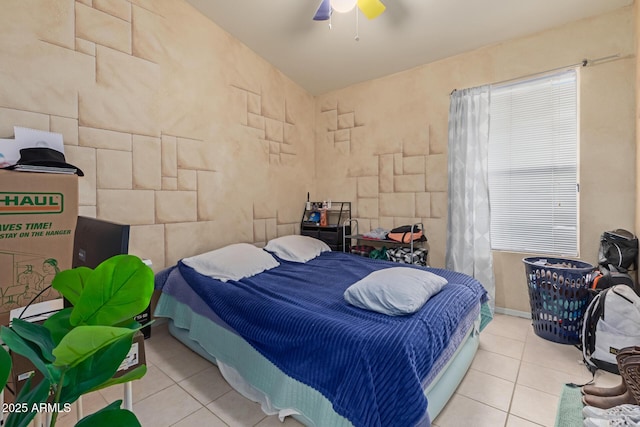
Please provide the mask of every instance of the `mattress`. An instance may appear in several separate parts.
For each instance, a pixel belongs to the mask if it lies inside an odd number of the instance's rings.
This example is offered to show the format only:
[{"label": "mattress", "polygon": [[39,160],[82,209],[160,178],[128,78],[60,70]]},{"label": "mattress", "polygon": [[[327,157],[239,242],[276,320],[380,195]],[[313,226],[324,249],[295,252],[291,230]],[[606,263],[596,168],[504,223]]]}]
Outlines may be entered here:
[{"label": "mattress", "polygon": [[[269,415],[278,415],[281,420],[286,416],[292,416],[307,426],[330,427],[340,427],[353,426],[348,420],[334,411],[330,401],[314,389],[288,376],[262,356],[236,334],[205,316],[197,314],[185,304],[179,302],[170,295],[164,294],[160,298],[156,311],[159,316],[170,319],[169,329],[172,335],[201,356],[220,366],[229,366],[242,376],[240,381],[236,378],[229,378],[221,368],[223,375],[232,386],[246,397],[261,404],[264,412]],[[472,362],[479,344],[479,331],[480,317],[478,317],[452,356],[445,362],[443,357],[442,368],[425,387],[424,391],[429,403],[427,410],[429,419],[435,419],[453,394]],[[247,393],[248,387],[253,392]]]},{"label": "mattress", "polygon": [[[481,295],[477,289],[478,284],[466,276],[442,270],[437,272],[450,280],[447,291],[439,294],[440,304],[424,308],[425,313],[416,313],[414,320],[392,318],[366,311],[355,316],[367,318],[362,325],[350,325],[352,318],[347,315],[347,326],[334,320],[355,309],[332,296],[326,288],[334,285],[344,287],[371,271],[390,266],[382,261],[364,260],[347,254],[330,253],[308,262],[316,266],[291,266],[274,269],[275,278],[264,273],[242,283],[225,286],[205,280],[185,266],[173,269],[158,280],[164,292],[155,315],[171,317],[179,328],[189,328],[189,337],[217,359],[226,363],[235,361],[233,355],[226,355],[207,342],[207,330],[213,324],[231,336],[241,335],[245,343],[285,375],[318,392],[330,401],[332,409],[357,425],[429,425],[429,417],[424,392],[450,361],[462,343],[468,340],[475,320],[479,316]],[[288,286],[284,303],[266,308],[262,307],[264,300],[274,299],[270,279],[278,286]],[[308,333],[300,335],[297,330],[308,331],[310,326],[299,325],[307,321],[312,311],[321,311],[321,315],[309,323],[318,330],[322,345],[313,342]],[[401,339],[387,332],[387,323],[406,322],[401,329]],[[361,340],[358,329],[373,329],[383,338]],[[315,272],[314,268],[324,272],[319,283],[312,285],[307,280]],[[326,319],[325,313],[333,306],[340,306],[338,314]],[[336,360],[348,359],[350,354],[358,354],[357,363],[350,360],[345,364],[336,364]],[[326,273],[347,264],[348,269],[332,277]],[[313,365],[308,375],[298,369],[301,361],[303,365]],[[279,318],[291,318],[293,326],[275,322]],[[310,297],[304,294],[307,286],[317,286]],[[265,317],[251,318],[255,312],[265,311]],[[231,312],[225,301],[234,301],[236,306]],[[350,341],[357,342],[357,347],[344,350]],[[282,305],[295,307],[293,311],[281,311]],[[383,317],[379,323],[371,323],[370,317]],[[428,341],[433,349],[423,349],[423,341]],[[476,289],[471,298],[465,286]],[[373,401],[377,406],[371,409],[371,401],[357,407],[365,400]],[[282,335],[289,328],[293,329],[292,335]],[[238,321],[237,310],[245,310]],[[297,292],[302,295],[298,300],[292,299]],[[430,310],[439,313],[424,317]],[[287,346],[275,345],[281,341],[286,342]],[[422,399],[416,397],[415,386]],[[328,307],[316,307],[316,302]],[[414,386],[415,377],[421,380]],[[310,307],[305,299],[312,299]],[[296,357],[296,350],[303,357]],[[302,276],[296,276],[303,268]],[[305,314],[299,317],[299,309]],[[317,299],[315,293],[323,294]],[[304,281],[304,288],[298,284]]]}]

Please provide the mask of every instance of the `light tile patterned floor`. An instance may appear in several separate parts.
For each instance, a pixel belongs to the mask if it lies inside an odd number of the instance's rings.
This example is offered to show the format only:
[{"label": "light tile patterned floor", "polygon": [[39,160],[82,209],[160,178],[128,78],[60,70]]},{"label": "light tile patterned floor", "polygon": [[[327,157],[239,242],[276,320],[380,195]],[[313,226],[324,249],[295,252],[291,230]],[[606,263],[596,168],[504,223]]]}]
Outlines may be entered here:
[{"label": "light tile patterned floor", "polygon": [[[480,347],[469,371],[448,404],[432,424],[438,427],[458,427],[464,425],[476,427],[497,427],[554,426],[557,405],[562,387],[566,382],[586,382],[592,377],[582,364],[579,351],[574,346],[558,344],[542,339],[534,334],[529,320],[505,315],[498,315],[481,334]],[[276,416],[265,416],[259,405],[244,398],[227,384],[216,367],[193,352],[169,335],[165,324],[153,328],[152,337],[145,342],[148,368],[147,375],[133,385],[134,411],[144,427],[256,426],[261,427],[281,426],[288,427],[302,425],[289,417],[282,424]],[[122,397],[122,385],[114,388],[92,393],[83,398],[84,414],[93,412]],[[618,376],[602,372],[596,377],[598,385],[611,386],[621,381]],[[75,410],[59,418],[58,426],[71,426],[76,422]]]}]

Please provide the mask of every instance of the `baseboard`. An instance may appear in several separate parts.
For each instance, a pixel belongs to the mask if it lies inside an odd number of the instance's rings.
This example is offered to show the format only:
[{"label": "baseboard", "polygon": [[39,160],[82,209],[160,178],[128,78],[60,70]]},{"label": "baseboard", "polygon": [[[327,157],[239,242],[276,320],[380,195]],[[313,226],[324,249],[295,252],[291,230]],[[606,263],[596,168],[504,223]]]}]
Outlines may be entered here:
[{"label": "baseboard", "polygon": [[495,313],[513,316],[516,317],[520,317],[528,319],[531,319],[531,313],[529,312],[525,312],[506,308],[496,307],[495,308]]}]

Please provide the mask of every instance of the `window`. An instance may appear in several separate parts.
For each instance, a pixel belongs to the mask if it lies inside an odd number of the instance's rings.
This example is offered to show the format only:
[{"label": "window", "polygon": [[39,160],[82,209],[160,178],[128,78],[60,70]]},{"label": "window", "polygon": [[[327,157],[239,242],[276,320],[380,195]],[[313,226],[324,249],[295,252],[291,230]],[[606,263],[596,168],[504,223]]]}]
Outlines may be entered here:
[{"label": "window", "polygon": [[578,153],[577,70],[571,70],[530,80],[492,87],[490,100],[489,167],[489,184],[491,211],[491,231],[492,249],[497,250],[578,256],[578,177],[577,171]]}]

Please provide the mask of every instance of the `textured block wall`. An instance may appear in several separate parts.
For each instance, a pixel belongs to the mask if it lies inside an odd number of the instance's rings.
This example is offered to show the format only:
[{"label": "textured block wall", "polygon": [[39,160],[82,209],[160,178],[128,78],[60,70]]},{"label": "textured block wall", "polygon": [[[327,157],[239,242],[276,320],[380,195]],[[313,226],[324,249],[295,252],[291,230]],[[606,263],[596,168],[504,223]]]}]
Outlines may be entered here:
[{"label": "textured block wall", "polygon": [[[67,159],[87,172],[80,180],[80,213],[132,224],[131,251],[152,260],[157,269],[178,259],[232,242],[244,241],[260,244],[273,237],[296,232],[307,191],[317,200],[351,201],[362,230],[422,221],[428,233],[431,265],[444,266],[447,212],[447,127],[450,90],[510,79],[592,58],[621,54],[622,60],[581,70],[581,258],[594,262],[600,232],[618,227],[633,229],[636,202],[635,153],[635,64],[634,11],[632,7],[478,50],[313,98],[274,68],[180,0],[2,0],[0,29],[0,137],[12,136],[14,124],[63,133]],[[495,253],[498,306],[528,311],[520,254]],[[616,152],[616,162],[601,161]],[[603,205],[600,195],[607,194],[608,202]]]},{"label": "textured block wall", "polygon": [[[365,232],[377,227],[389,229],[400,225],[422,223],[426,229],[431,253],[430,262],[442,266],[446,233],[447,209],[447,189],[446,124],[449,110],[425,110],[425,92],[423,88],[418,94],[408,94],[418,86],[415,82],[415,72],[406,72],[318,97],[316,105],[316,156],[318,176],[318,191],[325,199],[354,201],[354,215],[358,220],[359,232]],[[439,96],[444,106],[448,105],[448,93],[443,88]],[[443,122],[446,130],[440,133]],[[430,103],[435,100],[431,95]]]},{"label": "textured block wall", "polygon": [[[318,96],[316,102],[316,154],[317,190],[322,198],[351,200],[362,232],[380,226],[386,228],[423,221],[429,241],[429,263],[436,267],[443,267],[445,262],[447,215],[447,145],[449,98],[452,90],[509,80],[580,62],[585,58],[594,59],[619,54],[621,59],[580,69],[580,259],[595,263],[600,234],[606,230],[620,228],[634,229],[636,199],[635,156],[636,151],[635,62],[634,9],[630,6],[610,13],[576,22],[526,37],[482,48],[399,73]],[[521,253],[494,252],[494,269],[496,276],[496,306],[529,312],[529,304],[524,277]],[[602,162],[614,153],[616,161]],[[607,194],[607,203],[602,202],[602,194]],[[439,43],[433,39],[424,43]]]},{"label": "textured block wall", "polygon": [[172,264],[179,258],[238,241],[262,244],[274,236],[296,232],[307,191],[313,191],[313,98],[274,68],[202,16],[183,0],[6,0],[2,2],[0,42],[0,137],[12,137],[14,124],[63,133],[67,160],[83,169],[87,175],[80,179],[80,214],[132,225],[130,252],[152,260],[156,269]]}]

